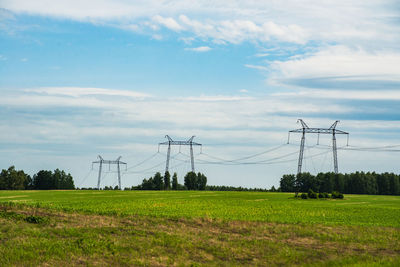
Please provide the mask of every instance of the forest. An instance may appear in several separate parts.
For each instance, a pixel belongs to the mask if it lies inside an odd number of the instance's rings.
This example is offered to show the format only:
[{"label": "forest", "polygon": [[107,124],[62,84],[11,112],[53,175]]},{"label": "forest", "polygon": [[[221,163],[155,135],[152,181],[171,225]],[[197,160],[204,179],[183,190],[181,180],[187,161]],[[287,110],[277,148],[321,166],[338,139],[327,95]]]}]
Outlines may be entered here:
[{"label": "forest", "polygon": [[358,172],[346,174],[340,173],[336,174],[332,172],[324,173],[318,173],[316,176],[306,172],[297,175],[291,174],[284,175],[280,180],[280,191],[285,192],[307,192],[311,189],[315,192],[331,192],[335,191],[347,194],[358,194],[381,195],[400,195],[400,176],[396,174],[387,172],[379,174],[374,172]]},{"label": "forest", "polygon": [[75,189],[73,178],[68,172],[68,175],[65,171],[57,169],[53,171],[41,170],[32,177],[24,172],[23,170],[16,170],[14,166],[12,166],[7,169],[3,169],[0,174],[0,190],[40,190],[63,189]]}]

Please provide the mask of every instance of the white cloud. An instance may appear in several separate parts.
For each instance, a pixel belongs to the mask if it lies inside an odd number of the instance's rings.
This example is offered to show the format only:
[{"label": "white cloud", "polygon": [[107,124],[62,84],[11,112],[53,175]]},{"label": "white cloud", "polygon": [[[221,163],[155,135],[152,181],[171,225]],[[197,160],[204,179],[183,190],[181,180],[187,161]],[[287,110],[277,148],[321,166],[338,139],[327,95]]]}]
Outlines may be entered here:
[{"label": "white cloud", "polygon": [[165,18],[159,15],[152,17],[152,19],[153,21],[162,25],[168,28],[169,29],[176,31],[180,31],[183,30],[183,27],[180,25],[172,18],[171,17]]},{"label": "white cloud", "polygon": [[38,93],[44,95],[53,95],[70,96],[75,98],[80,97],[94,95],[120,96],[126,97],[139,98],[145,98],[151,96],[148,94],[139,92],[124,90],[106,89],[102,88],[70,87],[41,87],[43,88],[26,89],[23,91],[30,93]]},{"label": "white cloud", "polygon": [[163,39],[163,36],[159,34],[153,34],[152,37],[152,39],[157,40],[158,40],[158,41]]},{"label": "white cloud", "polygon": [[303,90],[295,92],[275,93],[271,95],[277,96],[294,97],[312,98],[325,99],[332,99],[355,100],[368,100],[379,101],[383,100],[400,101],[400,90],[395,90],[363,91],[357,90],[359,91],[351,90]]},{"label": "white cloud", "polygon": [[260,24],[258,24],[250,20],[209,20],[206,22],[191,19],[187,16],[180,14],[179,19],[182,24],[189,31],[194,33],[198,38],[209,39],[216,43],[230,43],[237,44],[245,41],[249,41],[256,42],[254,41],[266,42],[274,40],[297,43],[305,43],[307,39],[307,36],[304,29],[297,25],[287,25],[289,26],[278,25],[271,21]]},{"label": "white cloud", "polygon": [[158,25],[174,31],[194,34],[186,37],[194,37],[208,39],[215,43],[239,43],[246,41],[267,43],[274,42],[286,42],[298,44],[304,44],[310,41],[341,43],[347,45],[354,44],[368,47],[397,46],[400,36],[394,33],[399,32],[399,26],[396,22],[398,8],[395,1],[387,0],[375,0],[339,2],[331,0],[327,1],[294,0],[270,1],[224,1],[220,0],[212,1],[177,1],[137,0],[133,1],[117,0],[88,0],[84,1],[74,0],[50,2],[46,0],[27,1],[21,0],[2,0],[2,7],[13,12],[47,16],[60,17],[96,23],[109,23],[114,26],[128,29],[130,25],[139,25],[140,31],[133,27],[136,32],[156,31]]},{"label": "white cloud", "polygon": [[189,48],[185,48],[185,50],[197,52],[207,52],[213,49],[207,46],[199,46],[201,47]]},{"label": "white cloud", "polygon": [[25,109],[32,108],[38,109],[55,108],[90,108],[95,109],[97,115],[98,109],[102,110],[102,114],[107,114],[106,117],[112,116],[123,121],[171,124],[172,126],[193,128],[210,127],[218,129],[241,128],[246,127],[255,128],[269,125],[263,117],[278,114],[292,114],[305,113],[314,114],[329,109],[332,114],[345,114],[354,110],[353,108],[333,103],[322,106],[318,103],[306,103],[298,106],[296,98],[292,99],[273,97],[256,98],[245,96],[227,96],[221,95],[213,96],[181,97],[171,97],[167,99],[149,98],[147,94],[128,91],[95,88],[55,87],[49,88],[27,89],[15,95],[5,94],[0,105],[18,109],[21,108]]},{"label": "white cloud", "polygon": [[[313,54],[307,54],[284,61],[275,61],[270,64],[270,70],[272,73],[269,81],[273,83],[284,84],[305,87],[315,87],[324,88],[348,86],[360,86],[360,89],[368,89],[371,84],[376,84],[382,88],[388,87],[387,83],[393,83],[397,88],[400,84],[400,53],[396,52],[381,51],[375,52],[368,52],[359,48],[353,49],[343,46],[327,47]],[[386,87],[381,85],[386,83]]]},{"label": "white cloud", "polygon": [[263,71],[267,71],[269,69],[265,66],[257,65],[245,64],[244,66],[248,68],[255,69]]}]

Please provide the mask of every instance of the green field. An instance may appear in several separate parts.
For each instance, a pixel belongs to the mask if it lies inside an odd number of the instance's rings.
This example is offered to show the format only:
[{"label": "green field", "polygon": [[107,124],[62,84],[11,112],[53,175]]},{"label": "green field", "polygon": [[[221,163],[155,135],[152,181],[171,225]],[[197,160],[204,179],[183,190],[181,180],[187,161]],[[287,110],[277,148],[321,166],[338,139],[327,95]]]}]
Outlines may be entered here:
[{"label": "green field", "polygon": [[324,266],[353,265],[400,266],[400,196],[388,196],[346,195],[344,200],[302,200],[293,198],[293,194],[281,193],[247,192],[155,191],[1,191],[0,196],[0,256],[0,265],[123,265],[164,266],[169,265],[186,266],[277,265],[313,265]]}]

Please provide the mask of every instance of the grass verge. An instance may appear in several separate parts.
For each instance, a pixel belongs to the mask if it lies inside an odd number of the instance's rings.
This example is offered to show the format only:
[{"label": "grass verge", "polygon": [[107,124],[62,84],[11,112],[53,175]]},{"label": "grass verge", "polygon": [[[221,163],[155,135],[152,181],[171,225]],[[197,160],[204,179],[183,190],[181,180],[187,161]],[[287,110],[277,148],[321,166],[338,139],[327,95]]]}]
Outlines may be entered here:
[{"label": "grass verge", "polygon": [[400,229],[395,227],[369,226],[331,226],[320,224],[291,224],[214,219],[206,217],[200,218],[169,218],[146,216],[120,216],[85,214],[74,212],[68,212],[32,206],[1,204],[0,209],[0,256],[0,266],[63,266],[67,265],[160,266],[277,266],[334,266],[343,265],[400,266]]}]

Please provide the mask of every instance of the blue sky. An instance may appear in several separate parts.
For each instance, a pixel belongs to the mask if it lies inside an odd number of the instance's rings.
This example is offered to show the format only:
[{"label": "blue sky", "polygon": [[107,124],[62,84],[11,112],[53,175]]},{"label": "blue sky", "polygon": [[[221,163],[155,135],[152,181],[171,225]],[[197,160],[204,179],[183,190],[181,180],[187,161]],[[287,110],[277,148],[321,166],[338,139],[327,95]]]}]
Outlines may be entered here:
[{"label": "blue sky", "polygon": [[[400,5],[395,1],[237,1],[97,1],[44,1],[0,0],[0,87],[2,98],[0,105],[0,168],[13,165],[32,174],[42,169],[64,169],[73,175],[78,186],[95,186],[97,169],[91,170],[91,163],[99,154],[111,159],[121,156],[131,167],[153,155],[149,161],[129,170],[123,177],[123,186],[138,184],[144,178],[164,169],[165,147],[158,153],[157,143],[163,142],[166,134],[177,140],[196,135],[195,141],[204,144],[203,153],[196,149],[196,169],[208,175],[209,184],[230,184],[238,186],[276,187],[282,174],[296,172],[299,136],[292,136],[292,143],[246,161],[259,164],[238,165],[208,164],[216,158],[233,159],[255,154],[285,144],[288,130],[299,128],[295,121],[301,117],[312,127],[328,127],[336,120],[341,120],[339,128],[351,133],[350,144],[357,147],[376,147],[400,144]],[[398,152],[376,152],[339,150],[339,170],[346,172],[361,170],[398,172]],[[332,156],[327,147],[316,145],[316,137],[309,136],[306,157],[324,153],[319,156],[306,158],[304,170],[314,172],[332,170]],[[186,148],[173,150],[172,171],[178,171],[181,183],[183,174],[190,169]],[[105,178],[103,185],[116,185],[116,178],[112,168]],[[322,145],[330,145],[330,138],[321,137]],[[340,147],[346,144],[345,137],[338,140]]]}]

